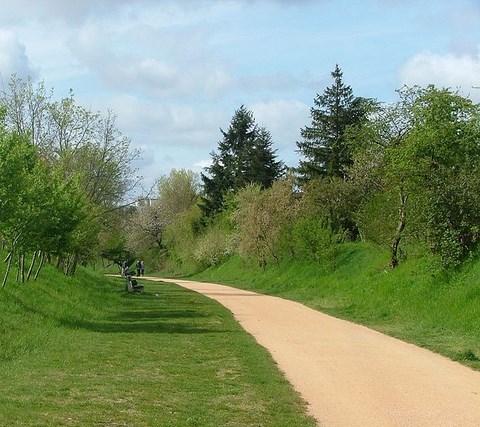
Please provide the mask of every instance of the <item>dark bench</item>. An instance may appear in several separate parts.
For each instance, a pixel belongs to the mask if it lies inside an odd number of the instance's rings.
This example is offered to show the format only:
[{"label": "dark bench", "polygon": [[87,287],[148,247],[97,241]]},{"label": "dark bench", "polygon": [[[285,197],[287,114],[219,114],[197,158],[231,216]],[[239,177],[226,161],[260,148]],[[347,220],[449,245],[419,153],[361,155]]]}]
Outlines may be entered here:
[{"label": "dark bench", "polygon": [[140,285],[138,285],[136,279],[133,279],[131,274],[130,274],[126,276],[126,289],[128,292],[135,293],[143,293],[144,291],[144,286]]}]

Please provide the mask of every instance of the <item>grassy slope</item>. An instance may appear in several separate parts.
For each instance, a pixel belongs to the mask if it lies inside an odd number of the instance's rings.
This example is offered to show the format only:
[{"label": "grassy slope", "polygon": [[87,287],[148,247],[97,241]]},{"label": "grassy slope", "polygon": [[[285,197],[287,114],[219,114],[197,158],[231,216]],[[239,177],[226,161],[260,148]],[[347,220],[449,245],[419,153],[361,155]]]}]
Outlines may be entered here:
[{"label": "grassy slope", "polygon": [[313,264],[284,263],[278,266],[270,266],[264,271],[247,266],[235,257],[222,266],[195,275],[197,279],[221,282],[265,293],[277,295],[302,302],[311,307],[341,318],[350,320],[431,349],[480,370],[480,261],[473,261],[448,277],[436,272],[427,259],[411,259],[393,271],[385,267],[388,263],[388,254],[373,246],[365,244],[346,244],[341,247],[337,268],[332,272],[326,272]]},{"label": "grassy slope", "polygon": [[24,285],[9,283],[0,293],[0,425],[11,426],[182,426],[314,426],[312,419],[304,415],[304,405],[278,370],[267,352],[237,325],[228,311],[211,300],[173,285],[146,283],[146,292],[142,295],[125,294],[121,279],[111,279],[83,270],[73,278],[67,278],[46,267],[41,281]]}]

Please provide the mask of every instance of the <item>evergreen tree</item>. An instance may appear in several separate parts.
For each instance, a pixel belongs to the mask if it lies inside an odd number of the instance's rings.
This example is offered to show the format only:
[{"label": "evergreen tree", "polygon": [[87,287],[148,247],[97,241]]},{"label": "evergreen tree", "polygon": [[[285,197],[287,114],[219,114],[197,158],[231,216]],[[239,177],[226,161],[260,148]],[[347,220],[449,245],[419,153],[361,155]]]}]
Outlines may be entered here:
[{"label": "evergreen tree", "polygon": [[253,114],[242,105],[234,114],[229,127],[227,131],[220,130],[224,138],[219,142],[218,152],[212,152],[212,165],[206,168],[206,173],[201,175],[204,187],[204,213],[209,216],[219,212],[223,209],[226,195],[244,187],[249,184],[258,184],[264,188],[270,187],[282,174],[285,168],[283,162],[276,160],[275,150],[272,149],[273,142],[270,133],[263,127],[258,127],[255,122]]},{"label": "evergreen tree", "polygon": [[311,112],[312,124],[300,130],[303,141],[297,142],[298,152],[306,159],[301,161],[297,171],[304,182],[313,178],[326,176],[346,178],[346,168],[352,164],[352,151],[345,139],[345,133],[347,126],[358,123],[366,114],[368,102],[365,98],[354,97],[351,87],[344,84],[342,72],[337,63],[335,69],[331,74],[334,80],[333,85],[325,90],[322,96],[317,94]]}]

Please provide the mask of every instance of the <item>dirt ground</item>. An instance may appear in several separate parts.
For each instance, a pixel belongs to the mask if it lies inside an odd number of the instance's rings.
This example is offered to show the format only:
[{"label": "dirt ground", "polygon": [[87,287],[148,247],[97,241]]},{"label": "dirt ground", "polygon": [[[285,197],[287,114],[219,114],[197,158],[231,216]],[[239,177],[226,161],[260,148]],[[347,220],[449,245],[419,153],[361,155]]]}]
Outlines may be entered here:
[{"label": "dirt ground", "polygon": [[480,373],[429,351],[387,336],[364,327],[320,313],[295,302],[220,285],[181,280],[148,278],[177,284],[205,295],[219,302],[231,311],[243,328],[268,350],[289,381],[308,403],[309,411],[318,421],[318,426],[366,426],[370,427],[405,426],[457,426],[461,427],[480,426]]}]

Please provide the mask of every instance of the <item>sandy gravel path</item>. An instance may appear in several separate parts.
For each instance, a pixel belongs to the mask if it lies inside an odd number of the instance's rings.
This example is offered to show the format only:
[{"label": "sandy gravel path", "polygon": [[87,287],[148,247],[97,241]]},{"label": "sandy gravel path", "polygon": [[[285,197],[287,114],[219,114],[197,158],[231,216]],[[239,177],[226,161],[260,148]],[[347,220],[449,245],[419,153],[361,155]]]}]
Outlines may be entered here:
[{"label": "sandy gravel path", "polygon": [[230,310],[244,329],[255,337],[257,341],[269,351],[290,382],[308,403],[311,414],[317,419],[320,426],[382,426],[440,426],[480,427],[480,372],[474,371],[437,354],[360,326],[315,311],[295,302],[220,285],[192,281],[148,278],[177,284],[205,295],[219,302]]}]

